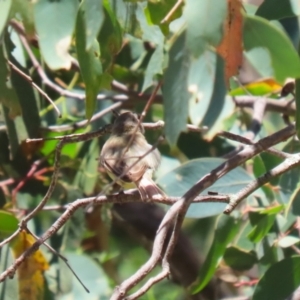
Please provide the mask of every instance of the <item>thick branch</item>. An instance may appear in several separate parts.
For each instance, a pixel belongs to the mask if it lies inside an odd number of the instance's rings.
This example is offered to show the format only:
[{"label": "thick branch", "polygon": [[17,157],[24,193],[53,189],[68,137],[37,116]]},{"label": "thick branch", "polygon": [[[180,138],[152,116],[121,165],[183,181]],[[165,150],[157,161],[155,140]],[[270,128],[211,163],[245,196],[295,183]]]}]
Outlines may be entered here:
[{"label": "thick branch", "polygon": [[[150,259],[133,275],[122,283],[119,287],[115,289],[112,300],[119,300],[123,299],[125,294],[135,285],[139,282],[157,265],[163,254],[162,249],[162,245],[165,239],[168,230],[175,222],[176,226],[174,228],[165,253],[163,261],[167,263],[168,259],[172,253],[173,248],[176,243],[183,220],[189,206],[192,202],[202,191],[210,186],[231,170],[240,165],[254,156],[278,143],[287,139],[295,133],[295,129],[294,125],[291,125],[279,131],[270,136],[263,139],[253,145],[248,146],[234,157],[228,160],[212,171],[203,177],[178,201],[168,210],[158,230],[153,246],[153,250]],[[152,285],[148,284],[146,290],[143,286],[143,293]],[[163,270],[163,275],[158,277],[161,279],[164,278],[165,270]],[[156,282],[157,276],[153,282]]]},{"label": "thick branch", "polygon": [[[60,216],[54,224],[43,234],[41,238],[37,239],[36,242],[16,259],[13,264],[0,275],[0,283],[8,277],[12,278],[14,274],[17,269],[23,262],[26,258],[34,253],[41,245],[61,228],[71,217],[77,209],[93,204],[94,205],[101,205],[105,203],[115,203],[138,202],[142,201],[139,193],[137,189],[133,190],[128,190],[121,194],[120,193],[106,196],[92,197],[77,200],[69,204],[62,207],[60,206],[55,206],[51,208],[51,210],[55,209],[59,210],[61,209],[65,209],[64,213]],[[201,196],[196,199],[195,198],[195,202],[220,202],[229,203],[229,196],[212,196],[208,195],[206,196]],[[166,198],[160,195],[158,195],[150,199],[146,199],[152,202],[162,203],[171,205],[176,202],[180,198],[176,197],[170,197]],[[19,228],[18,230],[13,236],[17,235],[19,231]],[[5,245],[2,242],[0,246]]]}]

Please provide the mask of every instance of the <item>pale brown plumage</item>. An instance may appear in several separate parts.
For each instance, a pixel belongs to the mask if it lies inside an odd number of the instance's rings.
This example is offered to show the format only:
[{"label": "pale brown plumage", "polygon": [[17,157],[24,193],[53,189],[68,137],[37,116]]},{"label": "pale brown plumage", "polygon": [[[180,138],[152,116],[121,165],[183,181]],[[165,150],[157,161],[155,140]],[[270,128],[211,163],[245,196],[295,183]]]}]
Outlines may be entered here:
[{"label": "pale brown plumage", "polygon": [[134,114],[129,111],[118,116],[113,125],[111,136],[106,142],[103,147],[100,154],[100,163],[106,170],[112,179],[119,177],[116,182],[126,188],[131,187],[133,182],[137,187],[141,195],[142,199],[146,199],[158,194],[165,195],[157,186],[152,179],[152,173],[156,170],[160,163],[160,152],[156,149],[153,150],[151,145],[147,143],[144,134],[144,129]]}]

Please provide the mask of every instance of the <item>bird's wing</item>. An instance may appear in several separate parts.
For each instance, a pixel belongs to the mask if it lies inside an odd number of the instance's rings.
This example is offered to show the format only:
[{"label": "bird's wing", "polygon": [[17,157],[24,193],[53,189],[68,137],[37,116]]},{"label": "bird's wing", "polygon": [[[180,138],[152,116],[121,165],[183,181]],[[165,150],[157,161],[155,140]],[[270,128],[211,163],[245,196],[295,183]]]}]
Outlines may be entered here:
[{"label": "bird's wing", "polygon": [[[140,161],[135,164],[136,161],[138,161],[142,150],[139,146],[137,149],[134,145],[136,141],[133,141],[132,145],[128,147],[126,143],[124,143],[124,137],[119,137],[111,136],[107,142],[103,146],[100,156],[100,164],[109,172],[118,177],[122,180],[126,182],[135,182],[139,180],[147,170],[147,166],[144,161]],[[144,155],[145,151],[144,149],[143,153]]]}]

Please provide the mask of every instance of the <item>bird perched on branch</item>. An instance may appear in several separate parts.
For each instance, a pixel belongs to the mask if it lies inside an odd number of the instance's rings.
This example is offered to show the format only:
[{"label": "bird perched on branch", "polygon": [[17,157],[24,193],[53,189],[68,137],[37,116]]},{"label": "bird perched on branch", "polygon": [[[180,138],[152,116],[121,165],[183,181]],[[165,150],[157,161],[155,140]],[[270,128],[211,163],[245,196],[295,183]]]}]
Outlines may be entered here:
[{"label": "bird perched on branch", "polygon": [[136,115],[131,112],[126,112],[119,115],[114,122],[111,135],[103,146],[100,155],[100,165],[103,166],[111,178],[115,180],[121,186],[127,189],[136,186],[140,193],[142,200],[150,199],[155,195],[164,195],[164,194],[152,179],[153,172],[157,169],[160,163],[160,154],[158,150],[147,143],[144,133],[144,128],[140,123]]}]

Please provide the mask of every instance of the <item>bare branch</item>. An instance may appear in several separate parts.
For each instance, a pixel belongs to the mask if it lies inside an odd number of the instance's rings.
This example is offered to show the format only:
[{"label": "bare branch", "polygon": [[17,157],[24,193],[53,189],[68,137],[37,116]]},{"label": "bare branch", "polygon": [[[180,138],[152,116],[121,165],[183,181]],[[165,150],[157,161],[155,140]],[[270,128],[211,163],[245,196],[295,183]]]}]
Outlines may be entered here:
[{"label": "bare branch", "polygon": [[[294,99],[290,100],[286,100],[286,98],[276,99],[269,98],[265,98],[266,102],[266,110],[285,114],[291,116],[295,115],[296,110],[296,106],[294,102]],[[256,101],[257,97],[250,95],[252,96],[237,96],[233,97],[233,99],[236,105],[237,106],[241,108],[253,108],[254,102]]]},{"label": "bare branch", "polygon": [[[154,241],[152,254],[150,258],[138,271],[116,288],[110,300],[121,300],[128,291],[145,277],[158,263],[163,255],[163,261],[167,262],[172,252],[173,248],[176,243],[183,220],[189,206],[198,194],[211,185],[231,170],[240,165],[252,157],[274,145],[290,137],[295,133],[295,128],[293,124],[267,137],[262,139],[253,145],[248,146],[233,158],[229,159],[211,172],[203,177],[172,206],[170,207],[161,223]],[[162,244],[166,237],[167,231],[175,221],[175,226],[168,244],[165,254],[162,253]],[[164,278],[163,276],[158,278]]]},{"label": "bare branch", "polygon": [[297,154],[293,154],[280,164],[271,170],[267,172],[263,175],[254,180],[250,183],[244,188],[240,191],[231,197],[230,203],[227,206],[224,211],[224,213],[229,214],[230,214],[237,205],[254,191],[268,182],[275,177],[277,177],[290,170],[300,165],[300,155],[298,152]]},{"label": "bare branch", "polygon": [[5,245],[9,243],[11,241],[21,232],[21,228],[18,228],[13,234],[4,240],[0,243],[0,249]]},{"label": "bare branch", "polygon": [[42,200],[35,209],[26,216],[21,222],[21,227],[25,225],[33,216],[43,208],[52,194],[56,184],[59,171],[60,163],[60,159],[62,147],[67,143],[74,143],[79,141],[83,141],[106,134],[109,129],[110,131],[110,125],[108,125],[97,131],[84,135],[76,135],[76,134],[69,136],[64,136],[59,142],[56,148],[55,155],[54,169],[50,185],[47,192]]},{"label": "bare branch", "polygon": [[[69,204],[62,207],[55,206],[50,209],[65,209],[64,213],[60,216],[48,230],[39,238],[37,238],[36,242],[29,248],[19,257],[15,261],[9,268],[0,275],[0,282],[2,282],[5,278],[9,277],[13,277],[16,270],[19,266],[27,257],[31,255],[43,244],[63,226],[71,217],[75,212],[78,208],[87,206],[91,204],[96,205],[101,205],[105,203],[115,203],[138,202],[142,202],[141,197],[137,189],[125,191],[121,195],[120,193],[111,195],[103,196],[91,197],[87,198],[79,199]],[[229,196],[212,196],[208,195],[206,196],[197,197],[194,201],[201,202],[220,202],[229,203]],[[166,198],[160,195],[157,195],[152,198],[147,200],[155,202],[169,204],[175,203],[180,198],[176,197],[170,197]],[[12,236],[1,243],[0,246],[1,247],[10,241],[21,231],[20,227]]]},{"label": "bare branch", "polygon": [[182,3],[183,5],[183,0],[177,0],[177,1],[170,11],[168,13],[161,22],[161,24],[162,24],[166,23],[180,6]]},{"label": "bare branch", "polygon": [[11,62],[7,60],[8,64],[10,65],[13,70],[19,74],[33,86],[42,96],[48,100],[48,101],[53,107],[57,113],[59,118],[60,116],[61,118],[61,113],[56,105],[53,101],[38,85],[34,83],[31,77],[26,74]]},{"label": "bare branch", "polygon": [[[239,142],[246,145],[252,145],[256,143],[247,138],[230,132],[225,131],[221,131],[216,134],[219,136],[221,136],[225,138]],[[270,148],[265,150],[265,152],[267,152],[271,154],[279,157],[284,159],[290,157],[291,155],[291,154],[278,150],[274,148]],[[235,151],[236,154],[239,151]]]}]

